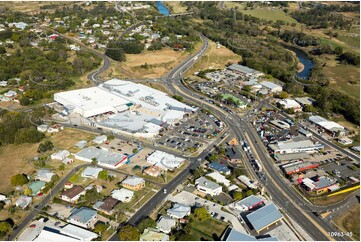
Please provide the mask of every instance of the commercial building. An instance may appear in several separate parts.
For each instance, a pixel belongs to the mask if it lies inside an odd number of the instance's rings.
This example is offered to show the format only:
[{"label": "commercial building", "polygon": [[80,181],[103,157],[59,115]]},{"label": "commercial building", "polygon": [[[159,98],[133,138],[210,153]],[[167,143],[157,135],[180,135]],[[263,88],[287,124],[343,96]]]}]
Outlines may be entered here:
[{"label": "commercial building", "polygon": [[60,194],[60,199],[64,200],[64,201],[72,203],[76,203],[80,197],[80,196],[85,195],[86,192],[84,188],[80,186],[77,185],[65,191]]},{"label": "commercial building", "polygon": [[317,152],[325,147],[323,146],[325,145],[318,143],[314,143],[310,140],[299,140],[297,141],[289,140],[287,141],[279,142],[276,144],[270,144],[269,147],[275,154],[283,154],[296,153],[303,152],[312,153]]},{"label": "commercial building", "polygon": [[283,216],[279,211],[277,207],[272,203],[271,203],[251,213],[246,216],[248,220],[254,229],[257,233],[280,221],[283,217]]},{"label": "commercial building", "polygon": [[283,121],[276,119],[277,120],[272,120],[270,123],[281,129],[288,129],[290,128],[290,124],[287,123]]},{"label": "commercial building", "polygon": [[167,210],[167,215],[171,217],[171,218],[180,219],[185,217],[186,216],[190,215],[191,209],[191,207],[189,206],[178,203],[175,203],[172,208],[171,208]]},{"label": "commercial building", "polygon": [[281,167],[287,175],[291,175],[297,173],[312,169],[316,168],[321,164],[315,163],[311,163],[313,162],[300,160],[295,162],[294,162],[287,164],[286,164]]},{"label": "commercial building", "polygon": [[40,232],[39,234],[33,241],[71,241],[79,241],[79,240],[68,236],[63,234],[61,234],[59,230],[56,230],[52,227],[45,226]]},{"label": "commercial building", "polygon": [[262,236],[261,238],[257,238],[254,236],[249,235],[236,230],[230,227],[229,227],[225,233],[224,233],[222,241],[278,241],[277,237],[266,237]]},{"label": "commercial building", "polygon": [[75,154],[75,158],[79,160],[87,162],[91,162],[96,159],[98,165],[113,169],[120,167],[122,165],[128,161],[128,156],[121,154],[109,151],[103,150],[105,149],[100,149],[93,147],[88,147]]},{"label": "commercial building", "polygon": [[156,150],[146,158],[147,162],[155,166],[157,166],[163,169],[164,170],[173,170],[177,168],[183,164],[184,160],[183,158],[177,157],[173,155],[162,151]]},{"label": "commercial building", "polygon": [[335,191],[339,189],[339,184],[338,186],[337,181],[331,178],[323,176],[319,177],[317,177],[312,179],[308,178],[306,178],[302,180],[302,184],[306,189],[306,190],[310,192],[314,192],[317,194],[321,194],[330,191],[330,192]]},{"label": "commercial building", "polygon": [[347,137],[342,137],[341,139],[340,137],[337,141],[343,145],[351,145],[353,142],[353,140]]},{"label": "commercial building", "polygon": [[263,204],[265,202],[260,197],[253,195],[250,196],[245,198],[239,201],[234,203],[234,206],[237,210],[242,212],[251,210]]},{"label": "commercial building", "polygon": [[236,64],[233,64],[229,66],[226,68],[237,73],[242,74],[246,76],[248,76],[259,77],[265,75],[262,72],[252,69],[248,67]]},{"label": "commercial building", "polygon": [[260,83],[262,86],[263,87],[268,90],[269,93],[275,93],[282,92],[283,89],[282,86],[276,84],[271,82],[265,81]]},{"label": "commercial building", "polygon": [[302,108],[300,104],[294,100],[292,99],[283,99],[278,102],[284,109],[293,109],[295,113],[296,112],[301,112],[302,110]]},{"label": "commercial building", "polygon": [[210,195],[212,196],[219,195],[222,191],[222,186],[214,182],[203,177],[199,177],[195,182],[196,188],[197,190]]},{"label": "commercial building", "polygon": [[170,97],[166,94],[162,92],[144,85],[116,79],[112,79],[96,87],[82,89],[63,92],[54,94],[54,100],[64,106],[65,113],[76,113],[97,123],[98,126],[117,132],[122,132],[131,133],[137,137],[151,138],[158,134],[164,125],[172,125],[182,119],[187,114],[197,110],[182,103]]},{"label": "commercial building", "polygon": [[134,195],[134,192],[130,190],[123,188],[117,190],[113,190],[111,194],[112,198],[113,198],[124,203],[130,202]]},{"label": "commercial building", "polygon": [[336,123],[337,122],[330,121],[322,117],[318,116],[314,115],[316,116],[310,116],[308,119],[310,122],[323,129],[327,132],[333,136],[340,135],[338,136],[343,136],[347,134],[347,130],[342,126]]},{"label": "commercial building", "polygon": [[85,229],[75,226],[71,224],[68,224],[66,225],[60,229],[60,233],[64,234],[82,241],[90,241],[98,237],[99,236],[95,233]]},{"label": "commercial building", "polygon": [[222,173],[226,175],[230,175],[231,172],[229,168],[226,166],[218,162],[212,162],[210,163],[209,163],[207,167],[210,169],[211,169],[218,172]]},{"label": "commercial building", "polygon": [[258,187],[258,183],[257,181],[253,181],[246,176],[242,175],[236,178],[248,187],[248,188],[253,189],[257,189]]},{"label": "commercial building", "polygon": [[302,106],[310,105],[311,107],[315,102],[315,100],[309,97],[301,97],[297,98],[293,98]]},{"label": "commercial building", "polygon": [[77,225],[84,228],[90,228],[94,225],[97,218],[97,212],[96,210],[85,207],[80,207],[82,208],[74,208],[74,210],[70,216],[68,217],[67,222]]},{"label": "commercial building", "polygon": [[312,133],[304,129],[299,129],[298,132],[303,135],[307,138],[308,138],[312,137]]},{"label": "commercial building", "polygon": [[125,188],[135,191],[137,191],[145,187],[145,180],[142,178],[140,178],[135,176],[131,176],[122,181],[121,185]]}]

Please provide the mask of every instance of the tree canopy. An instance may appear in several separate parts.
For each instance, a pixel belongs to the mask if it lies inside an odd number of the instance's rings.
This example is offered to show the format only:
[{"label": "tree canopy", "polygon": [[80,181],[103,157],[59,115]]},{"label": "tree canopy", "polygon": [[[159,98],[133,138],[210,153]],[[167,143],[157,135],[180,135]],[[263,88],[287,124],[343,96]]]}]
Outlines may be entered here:
[{"label": "tree canopy", "polygon": [[138,241],[140,237],[140,234],[137,228],[136,228],[131,225],[126,225],[122,227],[119,232],[119,237],[121,241]]},{"label": "tree canopy", "polygon": [[12,176],[11,180],[11,184],[14,186],[21,186],[27,183],[28,183],[28,179],[26,175],[22,174],[18,174],[13,176]]}]

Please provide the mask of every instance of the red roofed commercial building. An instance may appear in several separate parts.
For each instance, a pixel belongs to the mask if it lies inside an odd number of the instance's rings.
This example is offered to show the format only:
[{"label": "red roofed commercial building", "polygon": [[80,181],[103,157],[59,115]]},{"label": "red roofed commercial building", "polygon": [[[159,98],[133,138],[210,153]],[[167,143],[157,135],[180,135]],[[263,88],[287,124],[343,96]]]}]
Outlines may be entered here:
[{"label": "red roofed commercial building", "polygon": [[308,161],[298,160],[300,161],[289,163],[287,164],[282,166],[282,170],[288,175],[290,175],[312,169],[316,168],[321,164],[316,163],[312,163]]}]

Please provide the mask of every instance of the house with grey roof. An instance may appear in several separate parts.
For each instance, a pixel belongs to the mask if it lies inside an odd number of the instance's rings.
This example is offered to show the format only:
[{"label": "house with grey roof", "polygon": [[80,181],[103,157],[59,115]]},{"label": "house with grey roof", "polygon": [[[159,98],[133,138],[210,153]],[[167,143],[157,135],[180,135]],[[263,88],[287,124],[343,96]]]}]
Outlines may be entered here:
[{"label": "house with grey roof", "polygon": [[263,199],[260,198],[260,197],[253,195],[251,195],[239,201],[234,203],[234,207],[239,211],[243,212],[244,211],[248,211],[257,207],[263,204]]},{"label": "house with grey roof", "polygon": [[191,211],[191,207],[189,206],[178,203],[175,203],[172,208],[168,209],[167,211],[167,215],[168,215],[172,218],[179,219],[189,215]]},{"label": "house with grey roof", "polygon": [[195,182],[196,188],[197,190],[210,195],[212,196],[219,195],[222,191],[222,186],[214,182],[203,177],[199,177]]},{"label": "house with grey roof", "polygon": [[251,213],[246,216],[248,220],[256,232],[258,233],[274,224],[278,223],[283,217],[283,216],[278,209],[273,203],[271,203]]},{"label": "house with grey roof", "polygon": [[15,204],[17,207],[21,207],[23,209],[27,207],[32,201],[32,198],[27,196],[22,195],[16,202]]},{"label": "house with grey roof", "polygon": [[79,160],[87,162],[91,162],[95,159],[96,160],[98,165],[113,169],[117,168],[122,165],[127,161],[128,161],[128,156],[114,152],[104,150],[93,147],[88,147],[84,149],[75,154],[74,157]]},{"label": "house with grey roof", "polygon": [[101,135],[96,137],[92,140],[92,141],[97,144],[103,144],[106,140],[107,142],[107,136],[105,135]]},{"label": "house with grey roof", "polygon": [[161,216],[157,222],[156,228],[160,231],[165,233],[168,234],[171,232],[172,228],[174,228],[176,225],[176,220],[167,216]]},{"label": "house with grey roof", "polygon": [[86,140],[82,140],[78,142],[74,145],[77,147],[82,149],[83,148],[87,145],[87,141]]},{"label": "house with grey roof", "polygon": [[67,222],[77,225],[84,228],[89,228],[93,226],[94,225],[97,218],[97,212],[96,210],[85,207],[80,207],[82,208],[75,208],[71,215],[68,217]]},{"label": "house with grey roof", "polygon": [[45,182],[50,182],[52,178],[55,174],[48,169],[39,169],[37,172],[37,174],[35,178],[37,180]]},{"label": "house with grey roof", "polygon": [[86,169],[82,172],[81,176],[85,178],[89,178],[96,179],[98,178],[98,174],[102,171],[103,171],[103,169],[99,167],[86,167]]}]

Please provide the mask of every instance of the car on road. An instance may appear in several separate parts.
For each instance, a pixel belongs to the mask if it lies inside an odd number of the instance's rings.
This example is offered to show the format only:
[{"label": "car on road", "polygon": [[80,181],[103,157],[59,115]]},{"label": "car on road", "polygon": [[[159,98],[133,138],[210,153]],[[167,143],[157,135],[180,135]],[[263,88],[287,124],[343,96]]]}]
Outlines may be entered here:
[{"label": "car on road", "polygon": [[163,193],[166,194],[167,194],[167,189],[163,189]]},{"label": "car on road", "polygon": [[216,212],[215,212],[213,216],[215,218],[217,218],[219,214]]}]

